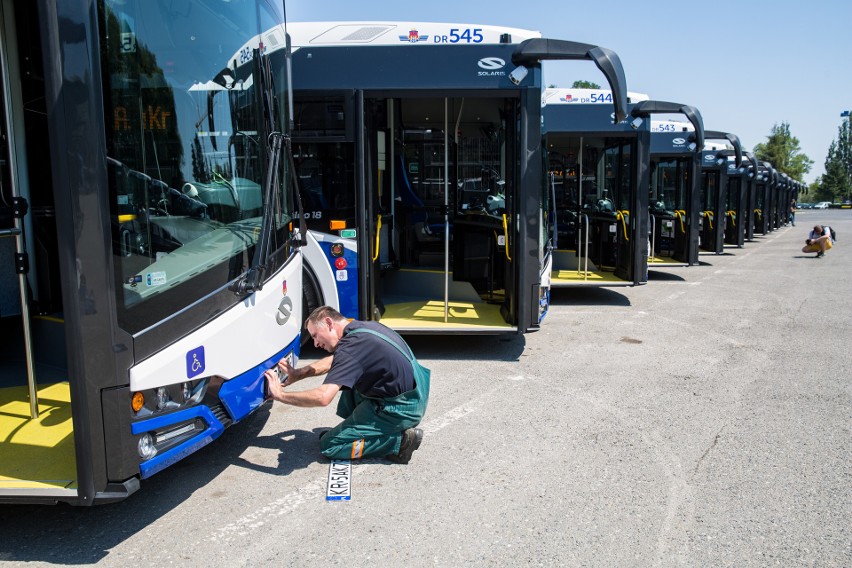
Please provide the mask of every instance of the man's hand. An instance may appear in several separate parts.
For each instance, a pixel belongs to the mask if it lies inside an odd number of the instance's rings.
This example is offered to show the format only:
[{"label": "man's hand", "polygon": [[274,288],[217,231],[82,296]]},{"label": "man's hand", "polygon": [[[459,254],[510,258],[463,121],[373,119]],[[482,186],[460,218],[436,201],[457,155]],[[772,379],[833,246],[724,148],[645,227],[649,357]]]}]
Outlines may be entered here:
[{"label": "man's hand", "polygon": [[280,400],[284,392],[284,385],[279,378],[279,374],[274,367],[267,370],[264,374],[267,384],[267,388],[270,398],[276,400]]},{"label": "man's hand", "polygon": [[277,364],[277,367],[282,377],[285,377],[282,383],[291,384],[300,379],[298,371],[290,365],[286,357],[280,360]]}]

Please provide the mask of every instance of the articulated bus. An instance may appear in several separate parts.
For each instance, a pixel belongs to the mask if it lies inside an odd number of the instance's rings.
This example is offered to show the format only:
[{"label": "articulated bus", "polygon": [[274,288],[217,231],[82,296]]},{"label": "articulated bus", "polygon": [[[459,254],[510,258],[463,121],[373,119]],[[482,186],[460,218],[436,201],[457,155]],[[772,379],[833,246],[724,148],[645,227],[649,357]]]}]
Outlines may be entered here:
[{"label": "articulated bus", "polygon": [[2,185],[0,195],[0,327],[0,502],[69,503],[82,506],[119,500],[136,491],[144,480],[218,438],[225,427],[244,419],[265,400],[263,372],[282,357],[299,355],[302,265],[288,162],[284,157],[288,119],[286,65],[272,65],[264,51],[267,46],[287,46],[282,3],[263,0],[185,0],[165,4],[131,0],[11,2],[2,1]]},{"label": "articulated bus", "polygon": [[651,125],[651,171],[650,208],[652,227],[649,267],[693,266],[698,264],[699,221],[701,212],[699,167],[704,143],[703,127],[698,110],[694,109],[700,129],[692,123],[679,120],[654,120]]},{"label": "articulated bus", "polygon": [[608,107],[598,104],[609,101],[609,91],[581,89],[547,89],[544,100],[544,138],[551,197],[556,215],[553,228],[554,257],[551,287],[640,285],[646,283],[649,261],[648,233],[654,243],[656,232],[656,216],[647,217],[651,136],[651,115],[685,113],[701,136],[704,127],[699,114],[694,108],[674,103],[648,100],[647,95],[629,94],[629,118],[614,125]]},{"label": "articulated bus", "polygon": [[701,216],[699,220],[699,249],[715,254],[722,254],[724,250],[724,239],[726,212],[726,198],[728,163],[728,158],[733,148],[736,168],[740,167],[742,160],[742,149],[738,138],[730,133],[715,131],[705,131],[705,140],[715,140],[715,142],[706,142],[701,161]]},{"label": "articulated bus", "polygon": [[294,156],[303,192],[309,235],[305,250],[307,307],[322,303],[337,305],[345,316],[377,320],[402,333],[521,333],[537,330],[549,303],[550,256],[542,182],[541,133],[542,61],[550,59],[594,60],[614,92],[608,112],[624,118],[626,93],[623,71],[617,55],[601,47],[541,38],[539,32],[470,24],[345,22],[347,23],[291,23],[295,99]]}]

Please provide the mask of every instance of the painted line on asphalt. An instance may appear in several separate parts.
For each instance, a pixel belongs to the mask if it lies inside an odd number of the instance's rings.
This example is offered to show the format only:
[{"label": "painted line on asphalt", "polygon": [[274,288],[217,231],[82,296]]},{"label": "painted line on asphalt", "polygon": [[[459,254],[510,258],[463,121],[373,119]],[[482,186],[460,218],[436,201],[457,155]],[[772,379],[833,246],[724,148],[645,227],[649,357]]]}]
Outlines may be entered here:
[{"label": "painted line on asphalt", "polygon": [[[322,479],[314,480],[287,494],[270,502],[262,507],[212,531],[204,540],[210,542],[231,542],[235,537],[242,538],[286,515],[291,513],[306,503],[318,500],[326,494],[327,480],[324,475]],[[498,383],[495,387],[431,420],[421,426],[425,434],[432,435],[477,411],[485,404],[483,400],[504,386]],[[359,463],[353,465],[359,472],[372,470],[382,464],[372,463]],[[523,376],[512,376],[509,380],[522,380]]]}]

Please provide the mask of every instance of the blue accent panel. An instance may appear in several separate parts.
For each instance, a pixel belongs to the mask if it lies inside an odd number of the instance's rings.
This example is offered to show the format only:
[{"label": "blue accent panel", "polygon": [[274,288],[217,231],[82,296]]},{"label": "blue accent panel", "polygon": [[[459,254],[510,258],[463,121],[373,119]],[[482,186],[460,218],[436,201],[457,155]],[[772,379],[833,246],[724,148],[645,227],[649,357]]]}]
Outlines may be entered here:
[{"label": "blue accent panel", "polygon": [[[345,281],[335,280],[339,299],[339,310],[341,314],[348,318],[358,318],[358,284],[359,280],[358,261],[358,256],[356,252],[344,246],[344,253],[343,257],[347,263],[347,278]],[[329,263],[333,274],[337,275],[338,272],[334,265],[336,258],[332,256],[330,250],[333,243],[329,242],[319,242],[320,245]]]},{"label": "blue accent panel", "polygon": [[218,438],[224,430],[223,424],[215,417],[207,406],[200,405],[164,415],[133,423],[130,431],[135,435],[189,421],[201,417],[207,424],[207,428],[195,436],[176,446],[167,450],[140,464],[140,470],[143,480],[186,457]]},{"label": "blue accent panel", "polygon": [[300,347],[300,341],[298,335],[289,345],[268,359],[238,376],[223,383],[219,391],[219,398],[231,417],[236,422],[240,421],[260,406],[266,399],[264,372],[273,366],[288,353],[293,352],[298,356]]}]

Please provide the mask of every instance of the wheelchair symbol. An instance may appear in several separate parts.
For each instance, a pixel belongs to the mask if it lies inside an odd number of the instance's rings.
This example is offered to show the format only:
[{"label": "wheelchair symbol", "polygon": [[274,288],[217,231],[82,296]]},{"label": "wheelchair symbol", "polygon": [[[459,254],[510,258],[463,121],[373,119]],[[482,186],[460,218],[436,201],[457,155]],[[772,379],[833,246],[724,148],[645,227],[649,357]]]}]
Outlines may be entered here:
[{"label": "wheelchair symbol", "polygon": [[206,369],[204,347],[201,346],[186,353],[186,372],[187,378],[192,378],[202,373]]}]

